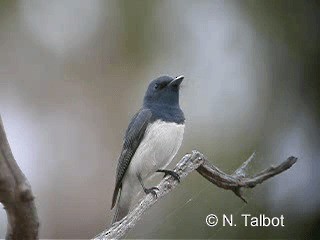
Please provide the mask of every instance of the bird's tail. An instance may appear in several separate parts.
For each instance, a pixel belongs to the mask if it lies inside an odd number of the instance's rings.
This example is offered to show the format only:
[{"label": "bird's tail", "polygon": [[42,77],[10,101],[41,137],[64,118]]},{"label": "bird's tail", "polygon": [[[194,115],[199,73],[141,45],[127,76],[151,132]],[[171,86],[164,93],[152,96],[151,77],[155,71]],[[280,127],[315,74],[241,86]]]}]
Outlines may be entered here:
[{"label": "bird's tail", "polygon": [[132,189],[126,186],[126,184],[122,186],[122,187],[119,191],[119,195],[114,216],[112,222],[112,224],[120,220],[126,216],[129,212],[132,198],[133,198],[133,193]]}]

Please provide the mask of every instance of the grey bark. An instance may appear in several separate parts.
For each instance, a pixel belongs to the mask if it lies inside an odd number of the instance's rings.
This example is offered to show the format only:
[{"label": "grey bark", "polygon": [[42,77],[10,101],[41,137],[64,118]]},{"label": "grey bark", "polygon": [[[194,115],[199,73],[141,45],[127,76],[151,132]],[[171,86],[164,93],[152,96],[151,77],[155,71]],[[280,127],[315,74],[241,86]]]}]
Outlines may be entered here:
[{"label": "grey bark", "polygon": [[38,239],[38,234],[39,224],[37,212],[31,187],[27,179],[16,162],[12,153],[5,133],[3,123],[0,115],[0,201],[4,207],[8,218],[6,239],[15,240],[19,240],[24,239],[29,240],[34,239]]},{"label": "grey bark", "polygon": [[[184,156],[175,167],[174,171],[180,175],[180,179],[182,180],[195,170],[208,180],[217,186],[224,189],[233,191],[236,195],[246,202],[241,191],[244,188],[252,188],[270,178],[290,168],[297,160],[297,158],[292,156],[278,166],[268,168],[251,177],[248,176],[247,171],[248,165],[254,158],[255,154],[252,154],[250,158],[243,163],[234,173],[230,175],[225,173],[210,163],[204,155],[196,150],[191,153]],[[151,194],[146,195],[134,209],[124,218],[118,222],[115,223],[109,228],[97,235],[94,239],[121,239],[129,232],[142,217],[144,213],[158,201],[175,188],[179,184],[173,177],[169,176],[161,181],[157,187],[159,190],[156,197]]]}]

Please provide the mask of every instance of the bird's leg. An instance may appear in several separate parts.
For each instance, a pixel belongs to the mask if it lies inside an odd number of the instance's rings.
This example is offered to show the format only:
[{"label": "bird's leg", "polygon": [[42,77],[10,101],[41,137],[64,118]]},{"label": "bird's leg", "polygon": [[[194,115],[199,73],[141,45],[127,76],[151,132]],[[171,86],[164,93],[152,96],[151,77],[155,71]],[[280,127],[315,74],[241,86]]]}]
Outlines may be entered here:
[{"label": "bird's leg", "polygon": [[179,182],[180,182],[180,176],[175,172],[171,170],[160,169],[155,172],[160,172],[164,173],[164,177],[168,176],[169,175],[173,177],[173,178]]},{"label": "bird's leg", "polygon": [[147,194],[151,193],[152,194],[156,197],[157,197],[157,194],[155,190],[159,190],[158,191],[160,190],[156,187],[147,188],[145,187],[141,177],[139,174],[137,176],[142,187],[145,193]]}]

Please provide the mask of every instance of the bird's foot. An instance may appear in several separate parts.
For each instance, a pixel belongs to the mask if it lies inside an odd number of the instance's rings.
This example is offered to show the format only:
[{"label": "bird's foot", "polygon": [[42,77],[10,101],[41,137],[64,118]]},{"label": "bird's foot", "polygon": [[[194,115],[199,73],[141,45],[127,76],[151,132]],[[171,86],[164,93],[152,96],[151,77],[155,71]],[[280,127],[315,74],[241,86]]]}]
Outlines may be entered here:
[{"label": "bird's foot", "polygon": [[144,192],[147,194],[151,193],[153,195],[157,198],[157,194],[155,190],[159,191],[160,190],[156,187],[153,187],[149,188],[144,188]]},{"label": "bird's foot", "polygon": [[180,176],[178,175],[179,174],[171,170],[160,169],[158,170],[157,171],[157,172],[161,172],[164,173],[164,177],[165,177],[169,175],[171,176],[180,183]]}]

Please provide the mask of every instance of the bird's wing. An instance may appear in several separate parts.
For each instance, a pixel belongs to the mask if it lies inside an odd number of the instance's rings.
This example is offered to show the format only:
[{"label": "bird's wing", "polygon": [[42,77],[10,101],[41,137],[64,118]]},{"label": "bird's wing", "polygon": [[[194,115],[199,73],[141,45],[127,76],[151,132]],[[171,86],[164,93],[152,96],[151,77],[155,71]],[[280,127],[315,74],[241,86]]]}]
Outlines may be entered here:
[{"label": "bird's wing", "polygon": [[118,161],[116,180],[115,188],[114,190],[111,209],[114,207],[117,197],[119,190],[121,187],[122,180],[127,170],[132,158],[140,143],[143,137],[148,124],[150,121],[152,114],[149,109],[141,109],[138,113],[134,115],[127,129],[124,140],[122,151]]}]

